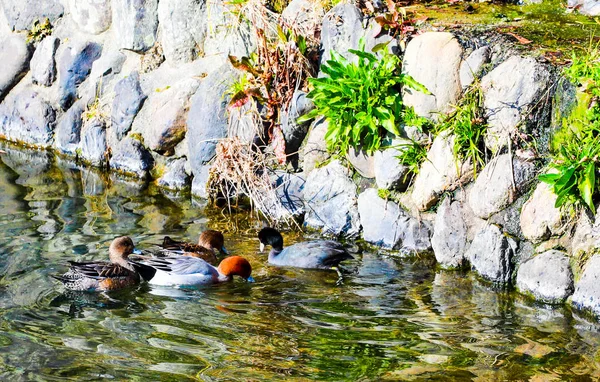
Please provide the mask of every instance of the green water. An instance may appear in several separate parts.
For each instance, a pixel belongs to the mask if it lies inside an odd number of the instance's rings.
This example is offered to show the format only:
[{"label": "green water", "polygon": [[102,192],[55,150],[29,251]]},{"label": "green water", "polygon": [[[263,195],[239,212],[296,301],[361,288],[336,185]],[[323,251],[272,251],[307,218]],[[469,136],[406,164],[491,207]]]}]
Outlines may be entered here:
[{"label": "green water", "polygon": [[[356,260],[348,263],[345,285],[336,286],[336,273],[273,268],[264,264],[265,256],[257,253],[256,231],[261,222],[244,215],[229,216],[184,198],[179,201],[154,189],[103,177],[52,158],[43,152],[24,153],[6,147],[7,153],[0,155],[0,284],[0,380],[250,380],[456,380],[585,381],[599,378],[600,326],[577,315],[567,307],[549,309],[509,293],[496,291],[473,276],[435,270],[428,259],[407,258],[397,259],[373,252],[359,252]],[[146,286],[107,295],[79,293],[66,294],[48,275],[64,271],[66,260],[104,259],[109,241],[117,235],[130,234],[141,249],[160,239],[165,234],[193,241],[206,227],[224,230],[229,251],[247,257],[253,265],[256,283],[235,282],[196,290],[159,289]],[[301,234],[285,234],[288,243],[303,239]]]}]

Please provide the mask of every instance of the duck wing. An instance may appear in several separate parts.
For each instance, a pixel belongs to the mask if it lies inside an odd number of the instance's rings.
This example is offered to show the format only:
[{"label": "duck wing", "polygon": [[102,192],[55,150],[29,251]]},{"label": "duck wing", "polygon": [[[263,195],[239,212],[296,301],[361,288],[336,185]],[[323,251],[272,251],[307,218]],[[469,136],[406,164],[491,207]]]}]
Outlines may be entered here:
[{"label": "duck wing", "polygon": [[63,277],[67,277],[73,279],[75,278],[86,277],[98,280],[102,280],[110,278],[128,278],[137,277],[137,273],[127,268],[117,264],[102,262],[79,262],[69,261],[70,267],[70,271],[66,273]]},{"label": "duck wing", "polygon": [[216,270],[214,267],[202,259],[188,256],[173,256],[169,257],[151,258],[140,261],[138,263],[148,266],[155,268],[155,269],[177,275],[204,274],[213,274]]}]

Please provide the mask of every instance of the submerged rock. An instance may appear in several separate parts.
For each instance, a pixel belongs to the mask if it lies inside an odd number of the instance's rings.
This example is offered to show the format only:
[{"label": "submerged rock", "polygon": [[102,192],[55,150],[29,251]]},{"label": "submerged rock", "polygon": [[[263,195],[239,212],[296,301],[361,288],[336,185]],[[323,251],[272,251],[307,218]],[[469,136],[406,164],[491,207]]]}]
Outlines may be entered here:
[{"label": "submerged rock", "polygon": [[71,16],[79,28],[84,32],[92,34],[98,34],[104,32],[110,27],[112,19],[111,4],[111,0],[69,0],[69,7]]},{"label": "submerged rock", "polygon": [[166,60],[171,62],[180,63],[190,62],[196,59],[202,53],[207,26],[206,19],[206,0],[160,0],[158,7],[158,18],[161,29],[160,39]]},{"label": "submerged rock", "polygon": [[452,201],[450,197],[446,197],[438,208],[433,231],[433,236],[431,240],[432,247],[437,261],[443,268],[456,268],[461,266],[465,259],[465,254],[468,242],[467,231],[467,227],[463,217],[462,208],[462,203],[458,201]]},{"label": "submerged rock", "polygon": [[56,78],[56,69],[55,54],[59,44],[59,39],[53,36],[47,37],[39,44],[34,53],[30,63],[30,67],[33,83],[39,85],[48,87],[52,85]]},{"label": "submerged rock", "polygon": [[83,119],[82,115],[85,111],[86,105],[81,99],[73,104],[61,118],[56,129],[55,140],[55,145],[58,150],[64,154],[75,155],[80,142]]},{"label": "submerged rock", "polygon": [[573,275],[569,263],[569,259],[566,253],[555,250],[549,250],[538,255],[521,264],[518,270],[516,279],[517,287],[521,292],[530,293],[537,299],[549,303],[560,303],[573,293]]},{"label": "submerged rock", "polygon": [[395,203],[391,201],[387,201],[379,197],[377,190],[371,188],[360,194],[358,198],[358,210],[361,223],[363,227],[363,238],[370,243],[387,248],[396,249],[401,248],[407,250],[419,252],[431,249],[430,232],[427,226],[409,215]]},{"label": "submerged rock", "polygon": [[158,26],[158,17],[157,13],[158,5],[158,0],[121,0],[112,2],[112,11],[113,28],[118,39],[119,47],[139,52],[144,52],[153,46],[156,41],[156,34]]},{"label": "submerged rock", "polygon": [[67,110],[73,103],[77,96],[77,86],[83,82],[87,78],[91,71],[93,62],[97,60],[100,56],[103,48],[98,44],[93,42],[69,41],[67,46],[63,52],[58,63],[59,79],[59,104],[63,110]]},{"label": "submerged rock", "polygon": [[311,227],[320,228],[323,232],[335,235],[356,236],[360,230],[360,224],[356,197],[357,187],[350,177],[350,171],[336,160],[321,168],[313,170],[308,176],[304,189],[304,199],[307,210],[305,224]]},{"label": "submerged rock", "polygon": [[471,163],[459,163],[453,154],[454,136],[447,133],[441,133],[434,140],[426,159],[421,166],[420,170],[415,178],[413,190],[411,194],[411,198],[420,210],[426,210],[438,201],[440,196],[443,192],[450,191],[472,179],[473,173]]},{"label": "submerged rock", "polygon": [[129,131],[135,117],[141,108],[147,96],[143,92],[140,85],[140,80],[138,72],[134,71],[128,76],[119,81],[114,87],[115,97],[112,106],[112,114],[111,118],[112,126],[119,140],[123,138]]},{"label": "submerged rock", "polygon": [[497,225],[489,225],[476,234],[465,256],[469,259],[473,269],[477,271],[480,275],[496,283],[502,284],[506,284],[510,283],[514,268],[513,259],[516,253],[518,246],[517,242],[503,233]]},{"label": "submerged rock", "polygon": [[538,63],[531,57],[512,56],[489,73],[483,77],[481,85],[484,92],[484,105],[488,123],[487,133],[485,138],[486,146],[495,152],[507,145],[510,136],[516,134],[518,127],[523,121],[524,117],[539,99],[548,86],[551,77],[547,69],[542,65]]},{"label": "submerged rock", "polygon": [[55,111],[49,103],[45,101],[39,93],[30,89],[26,89],[16,94],[10,94],[0,106],[0,134],[4,135],[8,140],[15,141],[19,141],[38,146],[46,147],[52,144],[53,138],[53,134],[56,123],[56,115]]},{"label": "submerged rock", "polygon": [[411,76],[418,82],[425,86],[431,94],[427,94],[411,89],[406,86],[403,89],[403,101],[406,106],[412,106],[418,115],[437,120],[442,115],[451,111],[453,106],[457,104],[462,89],[459,76],[459,72],[463,50],[460,44],[452,34],[447,32],[428,32],[417,36],[410,41],[406,48],[402,66],[403,72]]},{"label": "submerged rock", "polygon": [[547,183],[540,182],[531,196],[523,206],[520,215],[520,224],[524,237],[534,242],[539,242],[553,236],[561,235],[566,230],[566,224],[564,220],[564,215],[560,208],[555,207],[557,197]]},{"label": "submerged rock", "polygon": [[5,97],[12,88],[26,73],[29,67],[29,61],[31,54],[28,46],[25,41],[25,36],[14,34],[0,38],[0,62],[2,62],[2,70],[0,70],[0,102]]},{"label": "submerged rock", "polygon": [[600,255],[593,255],[587,262],[579,280],[575,284],[575,291],[572,297],[572,301],[573,305],[580,309],[584,309],[589,310],[595,314],[600,316]]},{"label": "submerged rock", "polygon": [[140,178],[146,177],[153,164],[153,159],[151,155],[141,142],[139,140],[129,137],[127,137],[111,148],[112,154],[110,161],[110,168],[129,175],[134,175]]},{"label": "submerged rock", "polygon": [[474,213],[479,217],[486,219],[505,208],[515,201],[519,195],[526,191],[528,185],[535,175],[535,164],[523,161],[516,157],[511,160],[510,154],[504,154],[496,157],[490,161],[479,175],[474,184],[469,194],[469,203]]},{"label": "submerged rock", "polygon": [[2,0],[2,7],[10,28],[17,31],[22,30],[30,30],[35,20],[43,21],[47,17],[51,23],[64,14],[64,9],[59,0]]}]

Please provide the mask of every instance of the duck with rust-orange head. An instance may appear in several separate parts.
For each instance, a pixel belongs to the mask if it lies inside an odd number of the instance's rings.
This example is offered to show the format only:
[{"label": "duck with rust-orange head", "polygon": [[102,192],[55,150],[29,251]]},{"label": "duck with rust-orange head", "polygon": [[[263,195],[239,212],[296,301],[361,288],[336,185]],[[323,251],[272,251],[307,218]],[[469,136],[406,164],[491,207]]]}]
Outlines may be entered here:
[{"label": "duck with rust-orange head", "polygon": [[108,291],[115,290],[138,284],[141,280],[140,273],[153,270],[149,268],[137,266],[130,261],[129,255],[137,252],[131,237],[123,236],[113,240],[109,248],[109,256],[110,262],[99,261],[85,262],[79,262],[69,261],[70,269],[64,274],[60,276],[51,276],[62,282],[67,289],[81,291]]},{"label": "duck with rust-orange head", "polygon": [[224,254],[229,254],[224,245],[224,236],[220,231],[212,230],[206,230],[200,234],[199,239],[197,244],[181,241],[177,241],[172,239],[168,236],[165,237],[161,246],[167,256],[176,254],[200,258],[213,265],[217,264],[218,260],[215,253],[217,251]]},{"label": "duck with rust-orange head", "polygon": [[252,268],[249,262],[245,259],[239,256],[231,256],[222,260],[218,267],[215,267],[203,260],[195,257],[185,256],[169,256],[165,257],[160,257],[144,258],[136,261],[136,265],[153,268],[155,271],[151,278],[147,278],[143,275],[146,281],[153,285],[172,286],[191,286],[213,284],[232,280],[233,276],[239,276],[249,282],[255,281],[251,276]]}]

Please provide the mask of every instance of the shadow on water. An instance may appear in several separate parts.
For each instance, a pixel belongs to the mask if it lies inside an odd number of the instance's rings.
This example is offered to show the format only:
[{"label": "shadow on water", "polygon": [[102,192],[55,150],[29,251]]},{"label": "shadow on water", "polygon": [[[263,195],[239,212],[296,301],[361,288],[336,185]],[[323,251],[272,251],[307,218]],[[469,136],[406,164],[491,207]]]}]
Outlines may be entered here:
[{"label": "shadow on water", "polygon": [[[168,195],[151,185],[136,183],[86,169],[38,151],[26,152],[6,146],[0,158],[0,321],[0,379],[5,380],[130,380],[451,380],[480,381],[503,380],[594,380],[599,378],[600,334],[596,323],[573,313],[568,307],[551,308],[494,288],[466,273],[436,271],[427,260],[412,257],[396,258],[369,250],[355,254],[356,260],[347,262],[344,285],[338,286],[335,272],[268,267],[265,254],[259,254],[256,233],[262,223],[245,214],[225,215],[184,195]],[[66,271],[66,261],[105,260],[110,240],[128,233],[139,248],[147,248],[167,234],[179,239],[195,241],[202,230],[210,228],[224,230],[230,252],[246,257],[251,262],[256,283],[235,282],[197,289],[158,288],[146,285],[107,294],[65,292],[49,275]],[[302,232],[285,232],[286,244],[304,240]]]}]

